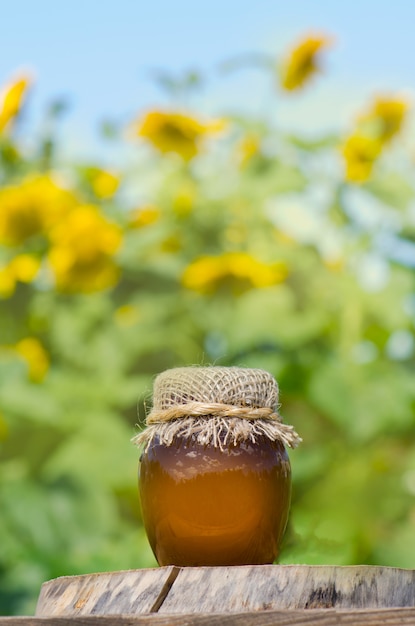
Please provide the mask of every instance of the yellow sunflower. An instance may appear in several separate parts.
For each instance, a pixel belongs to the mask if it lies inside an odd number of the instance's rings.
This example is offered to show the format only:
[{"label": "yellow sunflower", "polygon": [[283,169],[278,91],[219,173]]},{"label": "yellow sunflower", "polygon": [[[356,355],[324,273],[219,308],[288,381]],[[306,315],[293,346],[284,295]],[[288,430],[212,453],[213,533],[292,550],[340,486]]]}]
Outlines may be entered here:
[{"label": "yellow sunflower", "polygon": [[19,184],[5,187],[0,190],[0,244],[11,246],[21,245],[34,236],[46,233],[50,227],[64,216],[77,202],[73,193],[59,186],[50,176],[44,175],[28,179]]},{"label": "yellow sunflower", "polygon": [[288,91],[293,91],[302,88],[314,74],[320,71],[319,54],[322,50],[332,44],[332,38],[324,35],[314,35],[305,37],[294,47],[283,61],[281,69],[281,86]]},{"label": "yellow sunflower", "polygon": [[135,125],[135,131],[138,136],[143,138],[153,145],[160,153],[175,153],[182,157],[185,161],[189,161],[200,152],[204,139],[208,136],[219,131],[224,127],[224,123],[220,121],[208,123],[203,123],[193,117],[176,112],[152,111],[143,116],[145,117]]},{"label": "yellow sunflower", "polygon": [[359,118],[359,122],[370,130],[371,134],[375,136],[383,143],[387,143],[396,135],[400,132],[405,121],[409,108],[409,104],[405,99],[386,97],[376,97],[368,111]]},{"label": "yellow sunflower", "polygon": [[49,263],[55,277],[57,289],[61,291],[71,293],[81,292],[86,293],[97,291],[113,286],[117,281],[119,272],[113,258],[121,243],[121,230],[117,225],[110,222],[100,214],[99,209],[92,205],[80,205],[71,211],[65,220],[54,227],[50,234],[51,247],[48,257]]},{"label": "yellow sunflower", "polygon": [[350,182],[357,183],[365,182],[370,176],[375,162],[381,153],[382,145],[376,138],[368,137],[364,135],[354,134],[347,138],[342,148],[343,156],[345,160],[346,170],[346,180]]},{"label": "yellow sunflower", "polygon": [[27,94],[28,89],[31,83],[31,79],[26,75],[23,76],[13,81],[4,87],[2,93],[0,96],[0,134],[12,123],[19,113]]},{"label": "yellow sunflower", "polygon": [[182,277],[182,282],[185,287],[203,293],[210,293],[222,288],[228,289],[234,293],[240,293],[252,288],[265,288],[282,282],[287,277],[287,269],[284,263],[267,264],[260,261],[248,253],[242,252],[228,252],[217,256],[202,256],[191,263],[185,270]]},{"label": "yellow sunflower", "polygon": [[11,348],[25,363],[28,369],[28,375],[30,380],[39,384],[45,377],[50,365],[49,356],[40,341],[33,337],[28,337],[23,339],[13,346]]},{"label": "yellow sunflower", "polygon": [[409,107],[409,103],[403,99],[397,98],[377,97],[363,114],[358,117],[355,130],[345,139],[342,148],[346,169],[345,176],[347,181],[355,183],[362,183],[370,178],[374,164],[388,146],[389,142],[400,132],[405,121]]}]

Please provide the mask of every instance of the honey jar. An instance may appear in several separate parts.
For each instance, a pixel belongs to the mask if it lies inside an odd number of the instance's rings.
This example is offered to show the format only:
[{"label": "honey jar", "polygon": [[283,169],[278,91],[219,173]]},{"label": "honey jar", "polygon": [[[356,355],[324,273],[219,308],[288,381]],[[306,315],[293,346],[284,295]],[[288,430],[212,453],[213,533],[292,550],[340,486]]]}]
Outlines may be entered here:
[{"label": "honey jar", "polygon": [[231,367],[190,367],[168,370],[155,378],[152,410],[148,416],[146,429],[133,439],[143,449],[139,470],[139,488],[144,526],[152,549],[159,565],[198,566],[264,564],[276,561],[289,514],[291,490],[291,472],[289,459],[285,447],[295,447],[301,440],[292,427],[282,423],[278,412],[278,386],[274,378],[265,370]]}]

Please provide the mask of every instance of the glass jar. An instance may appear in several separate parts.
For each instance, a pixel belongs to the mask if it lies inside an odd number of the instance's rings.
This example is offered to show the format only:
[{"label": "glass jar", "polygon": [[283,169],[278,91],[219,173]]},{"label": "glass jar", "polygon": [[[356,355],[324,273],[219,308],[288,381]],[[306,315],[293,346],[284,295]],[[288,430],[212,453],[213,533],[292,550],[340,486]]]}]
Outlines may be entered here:
[{"label": "glass jar", "polygon": [[291,489],[291,474],[288,456],[282,443],[262,436],[254,442],[248,441],[221,448],[197,443],[196,438],[176,437],[171,445],[165,446],[155,439],[142,455],[139,479],[143,520],[151,547],[160,565],[199,566],[258,564],[272,563],[277,557],[289,513]]},{"label": "glass jar", "polygon": [[260,369],[212,366],[202,367],[174,368],[158,375],[154,382],[153,407],[146,420],[147,427],[132,440],[144,449],[140,461],[139,484],[143,520],[149,541],[159,565],[198,566],[265,564],[274,562],[278,555],[289,512],[291,489],[291,469],[285,446],[295,447],[301,440],[291,425],[284,424],[277,412],[279,392],[277,383],[270,373]]}]

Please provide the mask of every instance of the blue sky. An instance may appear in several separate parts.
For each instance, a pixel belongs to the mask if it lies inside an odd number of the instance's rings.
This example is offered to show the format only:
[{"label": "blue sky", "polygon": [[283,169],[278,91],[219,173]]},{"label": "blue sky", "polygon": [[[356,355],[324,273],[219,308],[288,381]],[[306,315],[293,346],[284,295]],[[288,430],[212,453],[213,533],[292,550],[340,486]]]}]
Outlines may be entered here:
[{"label": "blue sky", "polygon": [[[415,21],[415,3],[411,0],[369,0],[338,2],[326,0],[257,1],[237,0],[200,2],[181,0],[143,2],[139,0],[73,0],[66,2],[51,0],[18,0],[2,5],[0,32],[0,84],[21,68],[31,68],[36,74],[36,86],[32,95],[30,114],[35,121],[52,98],[64,96],[72,103],[64,127],[69,147],[81,152],[94,144],[94,134],[98,121],[107,118],[126,121],[139,112],[166,102],[166,98],[150,78],[150,70],[158,68],[177,74],[189,68],[199,69],[211,78],[206,91],[202,92],[196,104],[199,109],[211,113],[232,109],[274,112],[281,125],[313,132],[346,124],[373,94],[379,92],[415,93],[415,39],[413,33]],[[313,29],[335,35],[336,44],[327,55],[324,74],[302,95],[274,101],[271,84],[254,69],[236,73],[226,80],[218,76],[215,69],[221,61],[252,51],[279,55],[302,34]]]}]

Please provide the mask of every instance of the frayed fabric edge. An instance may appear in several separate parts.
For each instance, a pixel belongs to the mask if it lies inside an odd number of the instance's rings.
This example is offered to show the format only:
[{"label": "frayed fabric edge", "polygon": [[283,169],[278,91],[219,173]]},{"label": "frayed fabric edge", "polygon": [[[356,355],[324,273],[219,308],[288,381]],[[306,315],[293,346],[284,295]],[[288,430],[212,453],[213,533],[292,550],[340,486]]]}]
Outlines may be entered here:
[{"label": "frayed fabric edge", "polygon": [[265,436],[272,441],[280,441],[283,445],[293,448],[297,447],[302,440],[293,427],[275,419],[256,419],[251,421],[247,419],[218,417],[213,416],[209,418],[191,417],[179,419],[148,425],[144,430],[133,437],[131,441],[139,447],[145,446],[145,451],[156,438],[161,445],[171,446],[176,437],[187,438],[192,437],[199,445],[212,445],[222,450],[230,446],[235,446],[244,441],[255,443],[257,439]]}]

